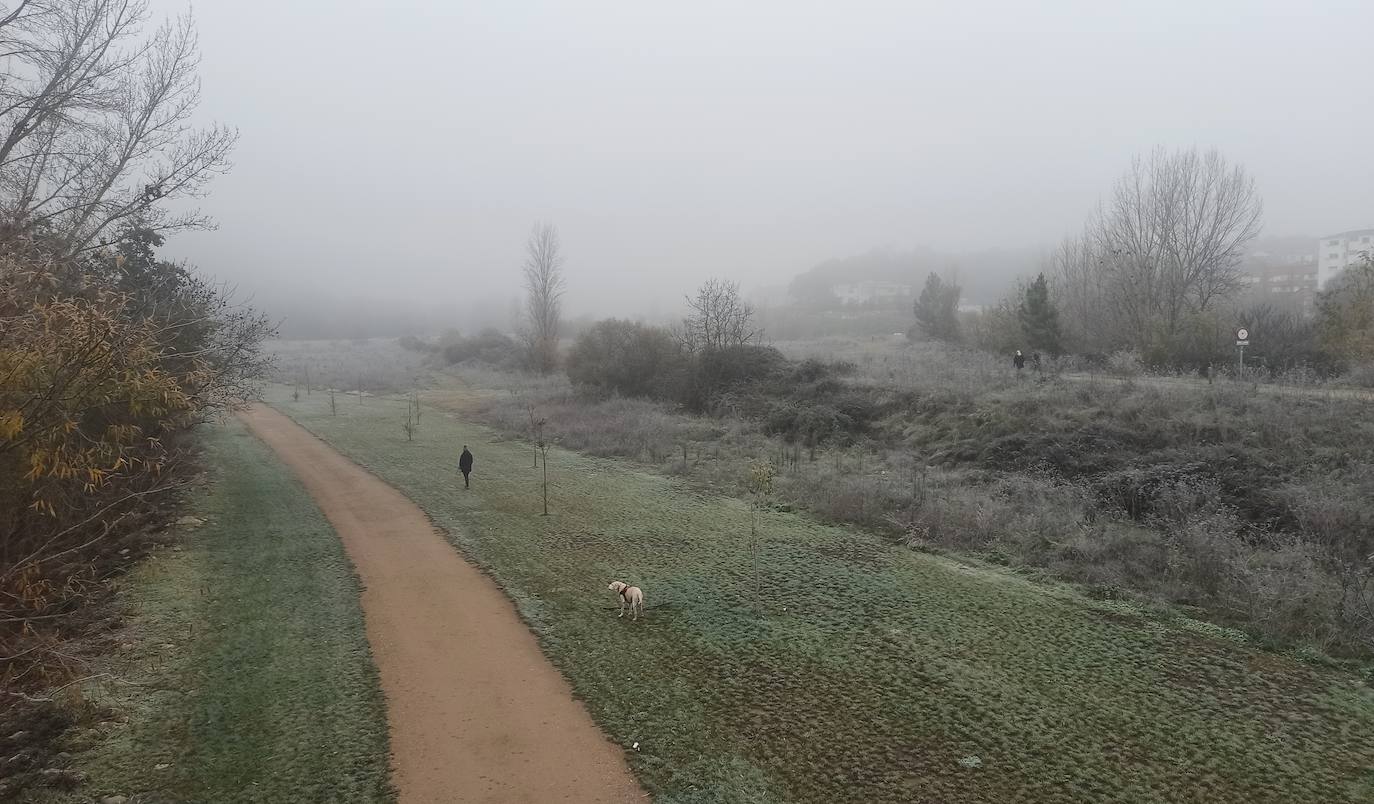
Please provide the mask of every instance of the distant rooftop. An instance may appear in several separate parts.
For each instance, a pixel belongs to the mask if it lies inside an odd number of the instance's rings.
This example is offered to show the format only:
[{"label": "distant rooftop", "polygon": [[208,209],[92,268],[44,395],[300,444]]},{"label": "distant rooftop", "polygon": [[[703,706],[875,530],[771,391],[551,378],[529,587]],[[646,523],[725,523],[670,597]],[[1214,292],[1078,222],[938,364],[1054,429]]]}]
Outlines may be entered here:
[{"label": "distant rooftop", "polygon": [[1347,238],[1357,236],[1374,235],[1374,228],[1368,229],[1360,229],[1326,235],[1318,239]]}]

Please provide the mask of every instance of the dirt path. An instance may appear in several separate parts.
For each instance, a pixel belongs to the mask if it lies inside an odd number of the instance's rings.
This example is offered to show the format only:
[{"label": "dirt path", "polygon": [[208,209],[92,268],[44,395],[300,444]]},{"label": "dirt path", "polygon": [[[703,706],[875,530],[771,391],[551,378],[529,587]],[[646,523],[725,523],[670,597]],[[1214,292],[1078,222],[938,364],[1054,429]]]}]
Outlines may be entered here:
[{"label": "dirt path", "polygon": [[644,802],[647,798],[630,774],[621,751],[599,731],[562,676],[549,663],[503,593],[438,534],[418,507],[390,486],[370,474],[273,409],[257,405],[240,417],[301,479],[343,541],[363,583],[362,605],[387,704],[392,756],[392,777],[402,802]]}]

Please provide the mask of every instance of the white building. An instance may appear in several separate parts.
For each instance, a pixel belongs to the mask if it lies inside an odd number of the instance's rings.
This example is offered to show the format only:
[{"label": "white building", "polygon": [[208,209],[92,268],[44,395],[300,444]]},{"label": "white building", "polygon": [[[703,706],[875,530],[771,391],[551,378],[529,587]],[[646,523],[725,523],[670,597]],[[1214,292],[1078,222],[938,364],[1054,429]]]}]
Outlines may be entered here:
[{"label": "white building", "polygon": [[1374,229],[1364,229],[1351,231],[1330,235],[1321,239],[1318,245],[1318,287],[1324,289],[1330,279],[1347,266],[1358,262],[1364,253],[1374,254]]}]

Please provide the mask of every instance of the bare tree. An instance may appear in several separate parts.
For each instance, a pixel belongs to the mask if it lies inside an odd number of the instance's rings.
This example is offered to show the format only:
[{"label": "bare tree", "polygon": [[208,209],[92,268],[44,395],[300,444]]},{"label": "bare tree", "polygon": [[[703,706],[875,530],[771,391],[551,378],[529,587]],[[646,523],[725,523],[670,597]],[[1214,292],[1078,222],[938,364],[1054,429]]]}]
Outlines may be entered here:
[{"label": "bare tree", "polygon": [[714,351],[755,341],[762,337],[762,330],[753,326],[754,308],[742,299],[737,282],[712,278],[702,285],[695,296],[685,298],[690,312],[674,333],[686,350],[693,353]]},{"label": "bare tree", "polygon": [[530,367],[543,373],[550,373],[557,365],[559,332],[561,320],[561,299],[565,289],[565,282],[562,270],[563,259],[559,234],[556,227],[548,223],[540,223],[533,228],[526,245],[526,255],[523,271],[526,296],[522,336],[527,350]]},{"label": "bare tree", "polygon": [[1094,213],[1080,238],[1069,238],[1050,256],[1047,268],[1072,343],[1098,351],[1127,347],[1163,349],[1171,357],[1191,320],[1211,312],[1240,289],[1243,249],[1259,232],[1262,208],[1254,183],[1242,167],[1230,165],[1217,151],[1155,149],[1147,158],[1137,158],[1117,183],[1109,200]]},{"label": "bare tree", "polygon": [[1127,332],[1106,307],[1106,276],[1089,237],[1085,234],[1077,237],[1067,237],[1046,259],[1043,267],[1062,314],[1061,322],[1065,328],[1066,346],[1070,351],[1108,352],[1127,343]]},{"label": "bare tree", "polygon": [[547,454],[551,445],[544,439],[541,431],[540,440],[535,444],[543,459],[542,488],[543,511],[542,516],[549,516],[548,502]]},{"label": "bare tree", "polygon": [[200,197],[211,178],[226,171],[237,132],[224,126],[192,127],[191,118],[200,101],[198,43],[190,16],[168,21],[144,37],[149,10],[146,0],[23,0],[0,10],[0,54],[6,57],[0,75],[0,213],[4,220],[3,239],[38,233],[55,236],[72,255],[112,244],[120,232],[133,224],[157,232],[210,227],[210,221],[195,211],[171,213],[163,201]]},{"label": "bare tree", "polygon": [[1110,202],[1100,209],[1087,234],[1104,274],[1106,307],[1139,338],[1156,338],[1172,344],[1188,314],[1202,312],[1240,289],[1242,250],[1259,232],[1263,208],[1252,180],[1240,166],[1231,166],[1215,149],[1201,154],[1196,149],[1171,153],[1158,148],[1146,159],[1137,158],[1116,186]]},{"label": "bare tree", "polygon": [[754,600],[756,612],[761,610],[759,593],[762,589],[760,570],[760,545],[759,521],[760,515],[771,503],[777,469],[771,460],[752,460],[748,468],[747,485],[750,495],[751,523],[749,546],[753,572]]}]

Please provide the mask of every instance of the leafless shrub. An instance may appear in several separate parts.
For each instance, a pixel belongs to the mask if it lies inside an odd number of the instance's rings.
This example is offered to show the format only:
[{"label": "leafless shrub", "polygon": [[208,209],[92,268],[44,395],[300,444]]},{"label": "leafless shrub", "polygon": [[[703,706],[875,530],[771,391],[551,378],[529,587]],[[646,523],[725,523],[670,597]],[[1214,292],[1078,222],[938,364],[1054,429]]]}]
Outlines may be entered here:
[{"label": "leafless shrub", "polygon": [[738,282],[712,278],[702,285],[695,295],[685,298],[690,312],[674,332],[685,351],[693,354],[718,351],[757,342],[763,334],[754,324],[754,310],[740,295]]}]

